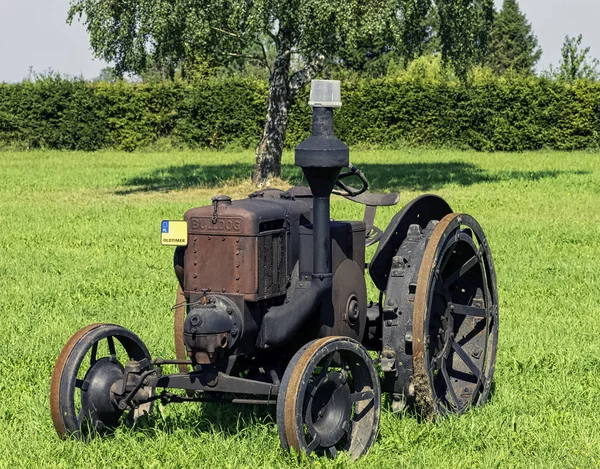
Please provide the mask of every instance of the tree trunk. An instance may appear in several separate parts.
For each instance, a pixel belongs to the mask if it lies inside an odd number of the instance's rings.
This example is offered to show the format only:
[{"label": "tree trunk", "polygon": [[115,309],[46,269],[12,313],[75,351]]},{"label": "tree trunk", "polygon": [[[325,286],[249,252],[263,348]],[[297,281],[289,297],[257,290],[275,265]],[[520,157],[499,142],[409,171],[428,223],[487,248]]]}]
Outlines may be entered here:
[{"label": "tree trunk", "polygon": [[265,124],[262,138],[257,147],[255,168],[253,183],[259,187],[268,186],[273,178],[280,177],[281,173],[281,160],[289,117],[289,110],[291,103],[291,99],[289,86],[290,52],[286,50],[278,52],[270,78],[269,92]]}]

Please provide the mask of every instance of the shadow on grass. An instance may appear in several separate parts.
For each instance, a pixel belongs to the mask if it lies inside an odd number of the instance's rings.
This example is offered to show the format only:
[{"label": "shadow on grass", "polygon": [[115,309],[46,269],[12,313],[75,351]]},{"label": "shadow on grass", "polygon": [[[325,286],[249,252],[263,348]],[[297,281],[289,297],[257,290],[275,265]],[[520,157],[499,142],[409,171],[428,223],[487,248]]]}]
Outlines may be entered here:
[{"label": "shadow on grass", "polygon": [[[590,173],[585,171],[562,171],[552,170],[530,171],[510,171],[488,172],[475,164],[462,162],[446,162],[440,163],[361,164],[360,168],[367,177],[373,190],[382,192],[405,190],[428,191],[452,184],[463,186],[470,186],[476,184],[513,180],[536,181],[547,178],[555,178],[563,174],[582,175]],[[116,194],[123,195],[141,192],[159,191],[170,191],[194,188],[209,188],[235,184],[250,180],[254,169],[252,164],[219,165],[188,165],[159,168],[124,181]],[[302,174],[299,168],[289,165],[282,165],[282,179],[293,186],[302,180]]]},{"label": "shadow on grass", "polygon": [[[259,428],[270,427],[277,429],[276,406],[227,404],[223,403],[190,403],[186,405],[197,406],[195,410],[184,414],[172,414],[161,417],[157,415],[143,417],[131,430],[142,432],[149,431],[152,436],[156,431],[171,433],[182,429],[200,433],[216,433],[227,438],[252,437]],[[394,414],[398,419],[410,418],[414,419],[420,424],[432,421],[431,417],[423,414],[413,405],[400,412],[393,412],[390,395],[382,395],[381,409],[382,413]],[[495,399],[496,384],[493,380],[485,406]],[[471,407],[468,412],[477,411],[478,407]],[[441,421],[444,417],[437,417],[437,422]]]},{"label": "shadow on grass", "polygon": [[276,410],[274,406],[258,405],[246,405],[218,403],[189,403],[185,405],[198,406],[191,412],[187,412],[183,415],[178,413],[162,416],[157,415],[145,416],[133,426],[133,431],[159,431],[169,433],[182,429],[186,429],[200,433],[217,433],[227,437],[235,437],[250,431],[254,428],[268,426],[276,427]]}]

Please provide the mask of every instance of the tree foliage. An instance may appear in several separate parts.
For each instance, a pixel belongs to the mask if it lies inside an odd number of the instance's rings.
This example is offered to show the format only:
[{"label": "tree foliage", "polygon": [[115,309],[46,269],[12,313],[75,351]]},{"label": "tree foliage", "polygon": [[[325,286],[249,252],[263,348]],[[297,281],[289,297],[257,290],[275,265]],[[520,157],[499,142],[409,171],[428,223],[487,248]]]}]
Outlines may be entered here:
[{"label": "tree foliage", "polygon": [[455,71],[460,78],[464,79],[473,66],[482,65],[488,49],[495,11],[493,0],[402,0],[397,3],[397,11],[384,35],[368,38],[366,43],[360,50],[353,50],[353,60],[344,60],[341,65],[345,68],[364,73],[371,77],[386,74],[386,67],[392,61],[399,63],[405,68],[414,60],[420,57],[438,54],[442,56],[444,64]]},{"label": "tree foliage", "polygon": [[[151,61],[161,70],[166,70],[172,79],[178,67],[199,56],[219,64],[228,65],[239,60],[257,63],[269,72],[270,89],[267,105],[263,137],[257,148],[255,180],[258,184],[268,183],[271,178],[279,175],[281,154],[287,126],[289,109],[299,91],[322,71],[327,59],[335,59],[341,49],[354,47],[362,38],[379,36],[396,10],[396,0],[213,0],[209,2],[192,0],[72,0],[68,20],[80,18],[89,32],[92,48],[99,57],[115,63],[116,70],[121,73],[128,72],[141,73],[148,69]],[[270,57],[267,51],[274,48],[275,53]]]},{"label": "tree foliage", "polygon": [[600,61],[594,58],[590,58],[589,54],[592,48],[588,47],[582,48],[582,42],[583,38],[581,33],[577,38],[566,36],[561,50],[561,60],[557,69],[551,67],[550,74],[559,81],[573,82],[579,79],[587,79],[596,80],[600,79]]},{"label": "tree foliage", "polygon": [[438,10],[437,14],[439,18],[439,33],[442,56],[445,62],[452,65],[458,76],[464,79],[472,66],[481,64],[486,53],[494,16],[494,0],[437,0],[436,4]]},{"label": "tree foliage", "polygon": [[497,74],[502,75],[508,70],[512,70],[518,73],[530,74],[541,57],[542,51],[538,46],[538,42],[531,25],[527,20],[526,16],[522,13],[516,0],[504,0],[503,6],[494,23],[491,36],[490,51],[487,63]]},{"label": "tree foliage", "polygon": [[[564,149],[598,149],[600,145],[600,84],[589,80],[578,80],[573,84],[535,77],[510,74],[505,77],[477,74],[466,84],[447,76],[439,57],[421,57],[411,63],[404,74],[393,78],[344,80],[343,85],[344,105],[336,115],[336,134],[350,145],[381,147],[419,146],[467,148],[488,151],[519,151],[545,148]],[[140,148],[248,148],[257,144],[264,117],[264,104],[269,92],[264,80],[243,78],[211,79],[188,84],[180,80],[148,84],[116,83],[87,83],[79,79],[65,79],[55,75],[17,84],[0,84],[0,146],[78,150],[113,148],[131,151]],[[290,110],[287,145],[292,148],[310,133],[311,119],[307,104],[308,92],[305,88]]]},{"label": "tree foliage", "polygon": [[400,32],[400,46],[399,48],[402,52],[405,64],[418,57],[423,55],[429,32],[427,20],[430,12],[434,4],[432,0],[407,0],[401,3],[399,13],[402,20],[402,26]]}]

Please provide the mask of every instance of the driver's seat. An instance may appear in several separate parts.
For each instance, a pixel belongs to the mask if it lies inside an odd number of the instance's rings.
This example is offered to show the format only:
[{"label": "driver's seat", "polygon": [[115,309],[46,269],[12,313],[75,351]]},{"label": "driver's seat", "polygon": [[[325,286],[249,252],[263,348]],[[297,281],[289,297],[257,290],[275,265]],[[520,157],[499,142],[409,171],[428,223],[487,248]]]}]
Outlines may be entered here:
[{"label": "driver's seat", "polygon": [[398,204],[400,197],[400,193],[391,193],[387,194],[379,193],[369,193],[365,192],[355,196],[343,196],[348,200],[365,205],[364,221],[366,225],[366,234],[365,243],[367,247],[379,242],[383,234],[383,231],[374,225],[374,222],[377,206],[392,206]]}]

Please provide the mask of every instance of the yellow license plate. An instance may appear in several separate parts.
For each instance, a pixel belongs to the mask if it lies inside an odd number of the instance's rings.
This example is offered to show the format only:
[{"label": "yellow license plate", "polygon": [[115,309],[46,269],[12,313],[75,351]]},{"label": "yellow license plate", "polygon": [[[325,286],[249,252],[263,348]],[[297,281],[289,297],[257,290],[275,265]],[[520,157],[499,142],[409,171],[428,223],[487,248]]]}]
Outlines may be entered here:
[{"label": "yellow license plate", "polygon": [[187,246],[188,242],[188,230],[186,221],[163,220],[161,224],[161,244],[165,246]]}]

